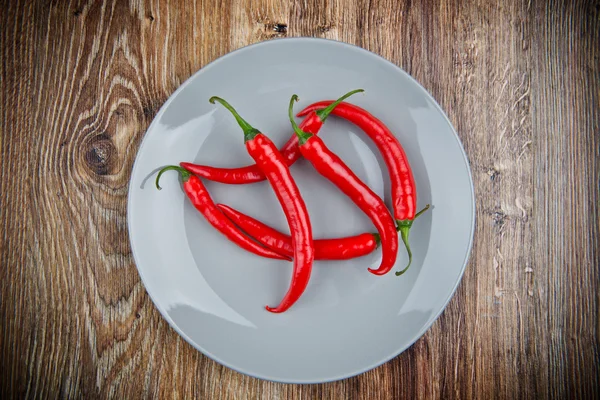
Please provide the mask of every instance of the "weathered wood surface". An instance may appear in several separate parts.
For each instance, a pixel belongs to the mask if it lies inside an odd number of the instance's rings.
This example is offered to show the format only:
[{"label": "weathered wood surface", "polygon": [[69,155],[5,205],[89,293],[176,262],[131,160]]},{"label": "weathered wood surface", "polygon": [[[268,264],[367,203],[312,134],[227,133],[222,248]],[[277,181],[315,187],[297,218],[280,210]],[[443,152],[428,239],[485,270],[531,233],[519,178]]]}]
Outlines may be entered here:
[{"label": "weathered wood surface", "polygon": [[[0,181],[2,237],[0,256],[0,397],[231,398],[555,398],[600,396],[599,286],[600,4],[593,2],[405,0],[294,1],[286,3],[274,0],[148,1],[7,1],[0,9],[1,54],[0,75]],[[440,319],[414,346],[391,362],[358,377],[330,384],[297,386],[265,382],[233,372],[200,354],[185,342],[161,318],[141,284],[129,248],[126,221],[127,182],[140,140],[161,104],[192,73],[221,55],[251,43],[283,36],[319,36],[356,44],[390,59],[421,82],[443,106],[458,131],[471,161],[477,196],[477,228],[472,257],[459,290]]]}]

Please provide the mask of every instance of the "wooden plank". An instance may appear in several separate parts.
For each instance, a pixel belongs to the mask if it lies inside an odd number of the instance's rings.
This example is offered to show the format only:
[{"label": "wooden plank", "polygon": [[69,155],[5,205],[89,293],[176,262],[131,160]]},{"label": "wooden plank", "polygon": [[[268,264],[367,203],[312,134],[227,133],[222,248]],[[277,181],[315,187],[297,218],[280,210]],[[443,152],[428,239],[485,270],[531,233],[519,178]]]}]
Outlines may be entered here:
[{"label": "wooden plank", "polygon": [[[501,398],[598,397],[599,382],[599,202],[600,7],[590,0],[561,4],[512,0],[503,3],[481,0],[459,5],[452,1],[328,0],[282,2],[271,0],[213,0],[201,1],[115,0],[102,2],[13,1],[0,9],[1,50],[0,77],[0,218],[3,228],[0,252],[0,391],[3,398],[17,397],[332,398]],[[368,373],[339,382],[319,385],[286,385],[262,381],[239,374],[203,356],[180,338],[160,317],[141,284],[130,253],[126,223],[127,182],[140,140],[161,105],[183,81],[204,65],[234,49],[263,40],[289,36],[316,36],[348,42],[378,53],[411,73],[440,103],[458,131],[471,161],[477,196],[477,231],[471,261],[456,296],[429,332],[402,355]]]},{"label": "wooden plank", "polygon": [[540,41],[531,47],[535,52],[533,74],[535,82],[533,123],[537,133],[535,142],[536,154],[535,175],[536,195],[535,202],[539,207],[539,216],[535,219],[537,235],[535,242],[539,268],[546,271],[548,282],[545,294],[548,304],[547,312],[548,334],[546,338],[548,357],[548,380],[554,383],[553,392],[558,397],[595,398],[599,396],[600,356],[598,347],[600,328],[598,317],[600,299],[598,291],[600,258],[598,229],[599,223],[598,205],[600,145],[599,83],[600,33],[598,3],[575,2],[567,6],[548,8],[540,4],[533,12],[535,16],[535,35]]}]

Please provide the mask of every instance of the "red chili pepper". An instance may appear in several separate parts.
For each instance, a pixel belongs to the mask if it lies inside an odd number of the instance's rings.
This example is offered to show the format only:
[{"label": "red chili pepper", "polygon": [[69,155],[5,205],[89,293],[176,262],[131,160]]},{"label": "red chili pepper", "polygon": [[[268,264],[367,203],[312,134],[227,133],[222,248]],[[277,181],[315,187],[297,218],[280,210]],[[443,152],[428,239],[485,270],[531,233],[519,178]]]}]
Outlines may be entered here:
[{"label": "red chili pepper", "polygon": [[158,174],[156,180],[156,186],[160,191],[159,180],[163,173],[169,170],[176,170],[180,173],[182,178],[184,191],[196,209],[206,218],[209,223],[230,240],[242,248],[260,256],[277,259],[289,260],[289,258],[285,257],[259,245],[250,239],[216,207],[202,181],[188,171],[178,166],[168,166],[161,169]]},{"label": "red chili pepper", "polygon": [[[345,260],[360,257],[369,254],[379,246],[379,235],[371,233],[364,233],[356,236],[342,238],[313,240],[315,251],[315,259],[320,260]],[[265,246],[274,250],[281,254],[293,257],[293,248],[290,236],[284,234],[255,219],[232,208],[223,204],[217,204],[220,210],[247,234]]]},{"label": "red chili pepper", "polygon": [[[325,239],[314,239],[313,242],[315,250],[315,260],[343,260],[361,257],[370,253],[380,246],[380,236],[376,233],[364,233],[357,235],[343,238]],[[281,254],[291,257],[293,256],[293,249],[291,241],[291,237],[280,232],[256,219],[249,216],[233,208],[223,204],[217,204],[220,210],[247,234],[256,240],[261,244],[276,251]],[[415,219],[431,206],[427,205],[420,212],[416,214]]]},{"label": "red chili pepper", "polygon": [[382,275],[390,271],[394,265],[397,257],[398,245],[398,239],[396,231],[396,224],[382,199],[357,177],[353,172],[336,154],[329,150],[321,138],[301,130],[296,123],[293,117],[293,106],[298,97],[293,94],[289,106],[289,118],[296,134],[299,138],[299,148],[304,158],[310,162],[318,172],[332,182],[350,198],[371,220],[377,229],[381,239],[382,253],[382,261],[378,269],[369,269],[373,274]]},{"label": "red chili pepper", "polygon": [[[409,258],[408,265],[401,271],[396,272],[396,275],[401,275],[407,270],[412,261],[412,254],[409,244],[409,232],[416,215],[416,188],[414,178],[406,155],[399,141],[384,123],[365,110],[355,105],[343,102],[337,105],[330,113],[343,118],[353,123],[363,130],[374,142],[380,151],[388,168],[391,182],[394,217],[400,229],[402,239],[405,245]],[[296,115],[301,116],[309,114],[308,118],[325,107],[330,107],[335,101],[328,100],[315,103],[307,107]]]},{"label": "red chili pepper", "polygon": [[235,109],[224,100],[218,97],[213,97],[209,101],[214,104],[216,100],[232,113],[244,133],[245,144],[249,154],[255,161],[258,168],[265,176],[271,185],[285,213],[292,235],[292,240],[294,259],[294,269],[290,288],[279,305],[274,308],[267,306],[266,309],[271,312],[278,313],[286,311],[298,300],[306,288],[310,278],[314,256],[312,233],[309,215],[299,190],[290,172],[285,159],[271,140],[249,124],[239,115]]},{"label": "red chili pepper", "polygon": [[[265,180],[265,176],[256,164],[237,168],[219,168],[186,162],[183,162],[179,164],[189,171],[201,177],[217,182],[229,184],[244,184],[257,182]],[[319,131],[326,119],[337,104],[336,102],[332,102],[329,106],[317,111],[304,119],[300,126],[305,131],[316,135]],[[292,165],[301,156],[298,146],[298,139],[296,135],[294,134],[280,150],[287,165]],[[340,102],[353,94],[363,90],[358,90],[349,93],[338,100]]]}]

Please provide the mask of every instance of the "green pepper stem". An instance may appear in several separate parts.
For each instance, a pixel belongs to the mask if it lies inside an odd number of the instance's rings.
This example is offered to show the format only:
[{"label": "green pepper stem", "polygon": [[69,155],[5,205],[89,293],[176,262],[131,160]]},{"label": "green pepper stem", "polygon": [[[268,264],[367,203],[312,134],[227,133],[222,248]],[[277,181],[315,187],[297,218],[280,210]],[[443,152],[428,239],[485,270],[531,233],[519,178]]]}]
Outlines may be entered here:
[{"label": "green pepper stem", "polygon": [[409,237],[410,229],[414,221],[418,217],[430,208],[430,206],[428,203],[423,209],[418,212],[412,220],[403,220],[397,221],[398,226],[397,227],[401,235],[402,240],[406,248],[408,254],[409,260],[408,264],[403,270],[395,272],[396,276],[400,276],[406,272],[410,266],[412,262],[412,252],[409,243]]},{"label": "green pepper stem", "polygon": [[416,219],[422,214],[430,208],[430,204],[427,204],[424,208],[417,213],[416,214],[414,218],[413,217],[413,222]]},{"label": "green pepper stem", "polygon": [[161,169],[158,174],[156,180],[156,186],[158,190],[162,190],[162,189],[159,184],[159,181],[163,173],[170,170],[177,170],[181,175],[183,182],[186,182],[189,178],[191,174],[190,172],[183,168],[179,166],[171,165],[172,166],[167,166]]},{"label": "green pepper stem", "polygon": [[[430,208],[430,204],[427,204],[424,208],[417,213],[412,221],[418,217]],[[375,239],[376,243],[376,247],[379,247],[381,240],[380,235],[377,233],[372,233]],[[396,232],[401,232],[402,227],[400,223],[402,221],[397,221],[398,223],[396,227]],[[410,255],[410,251],[409,249],[409,253]],[[408,240],[408,235],[407,238]]]},{"label": "green pepper stem", "polygon": [[292,125],[293,129],[295,133],[299,139],[299,144],[301,145],[305,144],[307,140],[311,138],[313,135],[300,129],[296,122],[294,118],[293,112],[293,108],[294,102],[298,101],[298,97],[295,93],[290,100],[288,112],[290,121]]},{"label": "green pepper stem", "polygon": [[357,89],[347,93],[339,98],[334,102],[332,103],[327,107],[323,109],[319,110],[316,111],[317,116],[319,117],[322,122],[324,122],[336,106],[349,97],[356,93],[363,92],[365,91],[362,89]]},{"label": "green pepper stem", "polygon": [[371,234],[373,235],[376,245],[374,246],[377,248],[380,246],[381,242],[381,238],[379,234],[380,233],[375,233]]},{"label": "green pepper stem", "polygon": [[407,265],[403,270],[395,272],[396,276],[399,276],[403,274],[407,271],[410,266],[412,262],[412,252],[409,243],[408,238],[409,240],[409,235],[410,227],[412,224],[412,220],[410,225],[401,226],[399,230],[401,235],[402,240],[406,248],[408,254],[409,260],[408,264]]},{"label": "green pepper stem", "polygon": [[210,104],[215,104],[215,100],[216,101],[223,105],[226,109],[230,111],[242,129],[244,133],[244,141],[246,142],[253,139],[260,131],[252,126],[240,116],[238,112],[225,100],[217,96],[214,96],[209,99]]}]

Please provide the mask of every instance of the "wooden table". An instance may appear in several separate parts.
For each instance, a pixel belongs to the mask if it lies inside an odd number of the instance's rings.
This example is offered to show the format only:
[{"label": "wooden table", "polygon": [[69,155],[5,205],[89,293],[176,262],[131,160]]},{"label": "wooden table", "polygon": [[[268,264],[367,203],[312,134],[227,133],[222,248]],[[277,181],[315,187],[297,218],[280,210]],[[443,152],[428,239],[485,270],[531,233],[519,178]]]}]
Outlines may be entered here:
[{"label": "wooden table", "polygon": [[[592,2],[500,1],[480,0],[461,5],[451,0],[431,1],[352,0],[344,1],[174,1],[10,1],[0,8],[1,52],[0,218],[3,228],[0,257],[0,385],[1,397],[230,398],[530,398],[600,396],[599,286],[600,4]],[[126,219],[127,187],[134,158],[145,131],[165,99],[188,77],[209,62],[233,50],[255,42],[286,36],[317,36],[355,44],[386,57],[416,78],[445,109],[461,137],[471,163],[477,199],[477,226],[472,256],[460,287],[443,315],[419,341],[393,361],[360,376],[329,384],[300,386],[271,383],[244,376],[220,365],[193,349],[170,328],[154,307],[139,278],[129,247]]]}]

